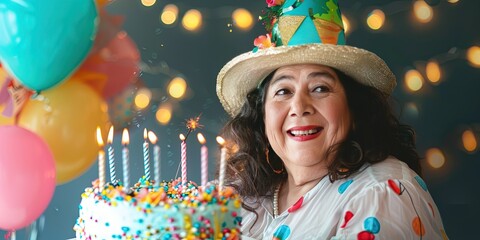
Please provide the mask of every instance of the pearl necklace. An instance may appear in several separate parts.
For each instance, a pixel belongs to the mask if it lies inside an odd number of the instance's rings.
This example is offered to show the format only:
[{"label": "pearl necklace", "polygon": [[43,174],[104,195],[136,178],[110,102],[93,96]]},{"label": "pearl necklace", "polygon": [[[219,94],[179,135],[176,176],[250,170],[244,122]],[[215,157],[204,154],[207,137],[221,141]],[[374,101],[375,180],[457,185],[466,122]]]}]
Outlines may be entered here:
[{"label": "pearl necklace", "polygon": [[273,201],[273,217],[276,218],[277,218],[279,214],[278,213],[278,197],[281,185],[280,183],[276,188],[274,192]]}]

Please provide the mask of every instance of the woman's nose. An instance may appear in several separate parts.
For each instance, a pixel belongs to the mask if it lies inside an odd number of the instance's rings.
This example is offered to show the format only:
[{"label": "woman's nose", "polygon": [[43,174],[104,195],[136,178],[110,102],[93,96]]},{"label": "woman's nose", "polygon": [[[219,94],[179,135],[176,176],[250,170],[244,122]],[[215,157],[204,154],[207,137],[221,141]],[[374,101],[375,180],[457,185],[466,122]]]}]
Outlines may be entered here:
[{"label": "woman's nose", "polygon": [[300,93],[296,93],[293,97],[291,102],[290,115],[291,116],[303,116],[307,115],[312,114],[314,113],[314,109],[312,105],[311,99],[309,98],[308,94]]}]

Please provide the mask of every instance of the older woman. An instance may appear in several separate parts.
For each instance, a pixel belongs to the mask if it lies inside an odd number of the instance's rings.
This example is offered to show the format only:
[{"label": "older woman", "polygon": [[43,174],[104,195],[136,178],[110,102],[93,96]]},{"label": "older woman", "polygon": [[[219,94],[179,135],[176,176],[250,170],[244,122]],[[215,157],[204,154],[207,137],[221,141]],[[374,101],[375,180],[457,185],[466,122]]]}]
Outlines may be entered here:
[{"label": "older woman", "polygon": [[419,158],[414,146],[414,132],[409,126],[400,124],[390,108],[388,98],[396,83],[393,73],[378,56],[365,50],[345,45],[341,16],[335,0],[270,1],[265,17],[268,34],[255,40],[255,51],[240,55],[227,63],[218,76],[217,93],[226,111],[233,117],[224,127],[223,134],[232,145],[229,160],[228,181],[244,199],[243,227],[242,232],[244,238],[269,239],[372,239],[376,237],[395,239],[441,239],[446,237],[439,212],[422,179]]}]

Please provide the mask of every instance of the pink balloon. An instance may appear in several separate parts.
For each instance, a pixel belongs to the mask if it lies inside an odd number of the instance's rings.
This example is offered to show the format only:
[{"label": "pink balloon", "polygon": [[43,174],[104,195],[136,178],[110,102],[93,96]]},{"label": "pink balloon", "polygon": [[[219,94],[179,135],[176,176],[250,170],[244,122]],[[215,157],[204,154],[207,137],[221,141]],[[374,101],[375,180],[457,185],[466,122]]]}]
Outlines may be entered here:
[{"label": "pink balloon", "polygon": [[48,205],[53,195],[55,187],[55,168],[53,156],[48,146],[40,137],[26,129],[16,126],[0,126],[0,188],[1,192],[0,203],[0,228],[8,231],[22,228],[28,225],[40,216]]},{"label": "pink balloon", "polygon": [[139,67],[140,54],[135,44],[125,31],[120,31],[102,48],[88,56],[84,63],[79,68],[78,72],[83,71],[100,73],[105,74],[108,78],[102,92],[103,99],[107,100],[119,93],[131,83],[134,83],[137,78]]}]

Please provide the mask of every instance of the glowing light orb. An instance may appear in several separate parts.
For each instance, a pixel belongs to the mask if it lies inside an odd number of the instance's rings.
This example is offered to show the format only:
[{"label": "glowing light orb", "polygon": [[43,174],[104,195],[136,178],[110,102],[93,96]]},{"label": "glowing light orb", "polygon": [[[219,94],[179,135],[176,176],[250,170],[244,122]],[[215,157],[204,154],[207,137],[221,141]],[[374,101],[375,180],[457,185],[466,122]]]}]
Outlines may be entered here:
[{"label": "glowing light orb", "polygon": [[199,29],[201,27],[202,23],[202,16],[201,12],[195,9],[191,9],[186,12],[182,20],[182,24],[185,29],[191,31],[195,31]]},{"label": "glowing light orb", "polygon": [[421,74],[416,70],[412,70],[414,69],[407,71],[407,73],[405,75],[405,82],[407,89],[414,92],[420,90],[423,86],[424,79],[423,78]]}]

